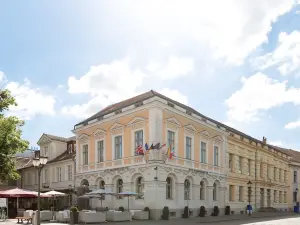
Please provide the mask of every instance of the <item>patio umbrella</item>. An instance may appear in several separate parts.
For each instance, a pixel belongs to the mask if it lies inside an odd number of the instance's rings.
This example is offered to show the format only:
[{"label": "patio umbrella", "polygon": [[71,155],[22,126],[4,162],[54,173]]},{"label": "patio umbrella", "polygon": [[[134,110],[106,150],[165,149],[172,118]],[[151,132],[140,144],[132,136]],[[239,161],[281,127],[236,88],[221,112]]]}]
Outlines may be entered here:
[{"label": "patio umbrella", "polygon": [[135,196],[139,195],[135,192],[127,191],[119,193],[116,195],[127,197],[128,199],[128,213],[130,211],[129,206],[129,197],[131,196]]},{"label": "patio umbrella", "polygon": [[[52,190],[53,191],[50,191],[43,193],[43,197],[53,197],[53,198],[62,196],[66,196],[67,194],[60,192]],[[54,221],[56,220],[55,215],[53,210],[53,222]],[[53,202],[53,208],[54,210],[54,200]]]},{"label": "patio umbrella", "polygon": [[95,198],[100,197],[101,203],[101,208],[102,206],[102,202],[103,198],[102,197],[106,195],[114,195],[115,193],[111,191],[104,189],[97,189],[97,190],[87,193],[85,196],[92,198],[94,197]]},{"label": "patio umbrella", "polygon": [[9,198],[17,198],[17,210],[19,207],[19,197],[37,197],[37,192],[23,189],[18,188],[15,188],[11,189],[3,191],[0,192],[0,197]]}]

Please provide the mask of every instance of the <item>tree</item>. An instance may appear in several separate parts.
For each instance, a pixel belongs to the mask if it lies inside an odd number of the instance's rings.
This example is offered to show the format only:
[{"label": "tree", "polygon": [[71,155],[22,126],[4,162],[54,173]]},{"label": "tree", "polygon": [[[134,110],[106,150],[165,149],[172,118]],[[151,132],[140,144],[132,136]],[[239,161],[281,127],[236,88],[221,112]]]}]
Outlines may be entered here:
[{"label": "tree", "polygon": [[6,116],[4,113],[9,110],[9,107],[18,105],[17,104],[14,98],[8,90],[0,90],[0,183],[6,182],[10,179],[15,180],[19,178],[19,175],[16,168],[15,154],[19,152],[24,152],[28,147],[29,143],[21,138],[22,133],[21,129],[25,122],[14,116]]}]

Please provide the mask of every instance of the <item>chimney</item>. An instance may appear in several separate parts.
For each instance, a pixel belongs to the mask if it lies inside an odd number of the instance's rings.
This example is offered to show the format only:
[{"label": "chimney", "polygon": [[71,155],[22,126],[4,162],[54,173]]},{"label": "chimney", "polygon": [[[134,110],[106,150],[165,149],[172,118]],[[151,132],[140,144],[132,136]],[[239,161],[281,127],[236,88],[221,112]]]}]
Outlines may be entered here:
[{"label": "chimney", "polygon": [[266,144],[267,144],[267,138],[265,137],[263,137],[263,143]]}]

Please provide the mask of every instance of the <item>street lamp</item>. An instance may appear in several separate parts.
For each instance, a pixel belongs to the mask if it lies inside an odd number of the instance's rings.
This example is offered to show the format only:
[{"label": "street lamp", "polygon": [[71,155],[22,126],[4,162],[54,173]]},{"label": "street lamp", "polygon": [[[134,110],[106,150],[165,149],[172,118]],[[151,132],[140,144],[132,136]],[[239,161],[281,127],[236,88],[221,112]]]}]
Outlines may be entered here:
[{"label": "street lamp", "polygon": [[37,225],[40,225],[40,185],[41,172],[43,168],[47,162],[47,157],[41,156],[38,157],[40,158],[34,158],[33,161],[33,166],[37,169],[38,173],[38,193],[37,216]]},{"label": "street lamp", "polygon": [[251,192],[252,192],[251,188],[252,182],[249,180],[248,184],[247,182],[248,188],[248,202],[249,200],[248,213],[250,217],[251,214],[250,210],[251,200]]}]

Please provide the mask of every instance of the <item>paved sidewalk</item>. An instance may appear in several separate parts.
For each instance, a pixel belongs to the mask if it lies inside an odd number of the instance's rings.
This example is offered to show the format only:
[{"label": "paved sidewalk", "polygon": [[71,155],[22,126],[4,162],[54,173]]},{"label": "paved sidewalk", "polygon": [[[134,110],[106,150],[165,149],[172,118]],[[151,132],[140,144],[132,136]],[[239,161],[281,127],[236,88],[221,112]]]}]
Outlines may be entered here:
[{"label": "paved sidewalk", "polygon": [[299,216],[300,216],[300,215],[293,212],[255,212],[257,213],[253,213],[250,217],[248,214],[239,214],[227,216],[220,216],[212,217],[214,216],[198,217],[194,218],[198,220],[197,223],[209,223],[225,221],[241,220],[245,219],[254,218],[259,218],[278,217]]}]

